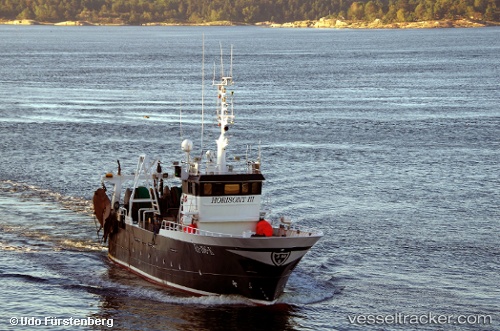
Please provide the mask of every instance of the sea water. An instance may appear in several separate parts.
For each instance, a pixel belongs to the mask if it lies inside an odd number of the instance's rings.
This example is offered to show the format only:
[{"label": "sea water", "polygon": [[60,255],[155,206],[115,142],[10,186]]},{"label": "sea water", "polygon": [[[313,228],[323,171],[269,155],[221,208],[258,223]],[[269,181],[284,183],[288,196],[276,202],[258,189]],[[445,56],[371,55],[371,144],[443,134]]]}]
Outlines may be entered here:
[{"label": "sea water", "polygon": [[[500,28],[415,30],[272,29],[253,27],[102,27],[0,26],[0,330],[109,330],[500,330],[500,206]],[[262,167],[266,182],[262,191],[274,217],[287,216],[299,225],[321,229],[326,235],[299,263],[277,305],[258,308],[240,296],[200,297],[156,287],[110,263],[98,239],[90,201],[103,173],[116,170],[118,159],[125,173],[133,172],[139,153],[161,158],[165,167],[183,157],[179,142],[186,137],[194,141],[194,151],[215,149],[216,132],[214,76],[230,72],[230,45],[233,49],[235,124],[230,130],[229,159],[262,156]],[[226,65],[220,67],[221,49]],[[205,57],[202,75],[202,53]]]}]

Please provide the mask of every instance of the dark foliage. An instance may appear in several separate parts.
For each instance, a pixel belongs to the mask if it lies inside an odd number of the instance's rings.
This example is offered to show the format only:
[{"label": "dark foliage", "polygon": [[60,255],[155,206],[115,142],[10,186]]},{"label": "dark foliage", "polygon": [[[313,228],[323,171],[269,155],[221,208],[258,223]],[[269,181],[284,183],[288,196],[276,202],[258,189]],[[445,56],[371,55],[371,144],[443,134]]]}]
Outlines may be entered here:
[{"label": "dark foliage", "polygon": [[361,1],[339,0],[173,0],[0,0],[0,18],[9,20],[18,19],[33,19],[38,21],[53,22],[72,20],[87,21],[97,23],[114,23],[137,24],[152,22],[187,23],[200,23],[225,20],[229,21],[250,23],[270,21],[279,23],[300,20],[311,20],[323,17],[371,21],[379,19],[385,22],[404,22],[432,20],[466,18],[479,20],[500,21],[500,0],[377,0]]}]

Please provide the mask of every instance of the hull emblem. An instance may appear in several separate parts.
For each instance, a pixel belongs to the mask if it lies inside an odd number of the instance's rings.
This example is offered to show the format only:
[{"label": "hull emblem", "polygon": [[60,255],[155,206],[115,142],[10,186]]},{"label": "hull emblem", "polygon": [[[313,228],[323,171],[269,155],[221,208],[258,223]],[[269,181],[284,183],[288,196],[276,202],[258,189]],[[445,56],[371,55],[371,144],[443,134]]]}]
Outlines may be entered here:
[{"label": "hull emblem", "polygon": [[280,251],[282,252],[272,252],[271,257],[272,261],[276,266],[280,266],[284,264],[288,259],[291,253],[290,251],[286,252]]}]

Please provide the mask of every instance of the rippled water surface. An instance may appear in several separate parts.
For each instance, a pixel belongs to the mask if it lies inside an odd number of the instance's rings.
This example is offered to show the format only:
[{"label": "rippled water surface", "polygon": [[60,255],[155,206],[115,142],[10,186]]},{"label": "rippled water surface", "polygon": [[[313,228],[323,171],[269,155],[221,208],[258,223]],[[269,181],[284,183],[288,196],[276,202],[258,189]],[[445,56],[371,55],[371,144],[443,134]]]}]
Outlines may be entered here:
[{"label": "rippled water surface", "polygon": [[[42,317],[112,319],[115,330],[500,330],[500,206],[500,28],[420,30],[344,30],[270,29],[251,27],[108,27],[0,26],[0,330],[27,329],[10,325],[10,317]],[[266,198],[272,205],[273,215],[290,215],[295,222],[325,231],[325,236],[305,257],[291,277],[278,306],[256,307],[240,297],[196,297],[156,287],[108,262],[105,248],[98,244],[90,201],[104,171],[115,171],[117,158],[126,172],[132,171],[141,152],[160,158],[166,163],[181,159],[180,138],[190,137],[201,148],[202,34],[205,39],[205,104],[204,147],[215,149],[214,91],[211,86],[214,65],[218,75],[221,46],[228,61],[229,45],[234,45],[233,65],[236,123],[231,132],[229,157],[245,155],[248,144],[252,155],[256,155],[261,141]],[[490,316],[491,325],[436,323],[359,325],[349,320],[361,314],[382,316],[398,314]],[[79,329],[110,329],[96,326]],[[50,325],[43,329],[64,330]]]}]

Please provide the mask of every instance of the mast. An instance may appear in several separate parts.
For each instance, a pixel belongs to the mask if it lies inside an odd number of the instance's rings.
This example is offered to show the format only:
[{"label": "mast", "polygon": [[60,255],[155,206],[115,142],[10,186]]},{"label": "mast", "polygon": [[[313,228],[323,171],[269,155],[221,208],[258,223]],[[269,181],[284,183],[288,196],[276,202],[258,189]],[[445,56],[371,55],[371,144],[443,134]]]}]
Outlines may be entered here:
[{"label": "mast", "polygon": [[[219,83],[214,83],[218,88],[217,115],[218,125],[220,128],[220,135],[217,141],[217,173],[227,173],[226,156],[226,148],[228,145],[228,139],[226,136],[230,124],[234,124],[234,116],[232,104],[232,100],[233,92],[230,93],[230,97],[228,99],[227,86],[233,85],[232,70],[232,50],[231,53],[231,64],[230,75],[225,76],[222,67],[222,47],[221,50],[221,77]],[[231,108],[231,112],[229,111],[229,107]]]}]

